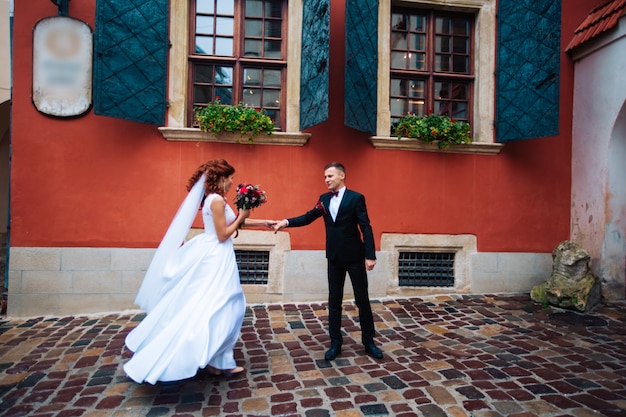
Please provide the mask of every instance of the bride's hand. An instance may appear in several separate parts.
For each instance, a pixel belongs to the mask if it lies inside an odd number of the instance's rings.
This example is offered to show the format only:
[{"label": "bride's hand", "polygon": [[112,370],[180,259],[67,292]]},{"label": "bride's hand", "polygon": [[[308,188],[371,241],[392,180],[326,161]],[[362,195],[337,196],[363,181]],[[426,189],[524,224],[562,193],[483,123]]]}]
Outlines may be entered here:
[{"label": "bride's hand", "polygon": [[239,211],[239,217],[243,219],[244,220],[250,217],[251,211],[250,209],[243,209]]}]

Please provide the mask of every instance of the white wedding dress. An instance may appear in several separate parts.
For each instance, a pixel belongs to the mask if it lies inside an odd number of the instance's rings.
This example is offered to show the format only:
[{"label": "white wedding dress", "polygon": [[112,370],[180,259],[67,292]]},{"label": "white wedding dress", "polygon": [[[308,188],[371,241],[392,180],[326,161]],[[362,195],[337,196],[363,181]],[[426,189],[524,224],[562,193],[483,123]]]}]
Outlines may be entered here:
[{"label": "white wedding dress", "polygon": [[[175,381],[193,377],[198,370],[209,365],[220,370],[229,370],[236,367],[233,349],[238,339],[247,303],[240,284],[232,238],[220,243],[217,237],[210,205],[214,198],[224,199],[219,194],[210,194],[206,199],[202,212],[204,231],[179,247],[165,264],[165,282],[159,299],[140,324],[127,335],[124,343],[135,354],[124,366],[125,373],[136,382]],[[226,224],[232,223],[237,216],[225,201]]]}]

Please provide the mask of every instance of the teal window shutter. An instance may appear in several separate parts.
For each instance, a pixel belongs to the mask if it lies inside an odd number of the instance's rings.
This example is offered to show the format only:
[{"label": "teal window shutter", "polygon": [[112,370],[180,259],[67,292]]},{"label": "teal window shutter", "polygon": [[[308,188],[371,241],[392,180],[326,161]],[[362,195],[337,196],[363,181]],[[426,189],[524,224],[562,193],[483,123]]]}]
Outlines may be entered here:
[{"label": "teal window shutter", "polygon": [[503,142],[557,135],[559,130],[559,97],[561,0],[498,0],[498,38],[496,80],[496,142]]},{"label": "teal window shutter", "polygon": [[93,82],[94,114],[158,125],[164,125],[166,108],[167,63],[169,44],[168,36],[169,0],[97,0],[96,9],[94,48],[94,77]]},{"label": "teal window shutter", "polygon": [[378,0],[346,0],[345,47],[345,63],[344,122],[346,126],[371,134],[376,134],[377,104],[378,38]]},{"label": "teal window shutter", "polygon": [[329,35],[330,13],[329,0],[305,0],[303,6],[301,69],[300,106],[300,129],[302,130],[328,120],[329,96]]}]

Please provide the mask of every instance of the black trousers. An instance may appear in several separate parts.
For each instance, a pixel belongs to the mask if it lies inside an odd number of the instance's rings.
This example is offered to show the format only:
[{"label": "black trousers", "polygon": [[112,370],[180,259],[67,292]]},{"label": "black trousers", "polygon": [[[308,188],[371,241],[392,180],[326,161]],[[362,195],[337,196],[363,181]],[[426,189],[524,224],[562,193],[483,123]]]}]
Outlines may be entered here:
[{"label": "black trousers", "polygon": [[368,292],[368,285],[365,261],[354,263],[346,264],[336,261],[328,260],[329,311],[329,332],[331,340],[331,345],[341,345],[343,341],[341,330],[341,325],[342,307],[345,278],[347,273],[350,277],[357,307],[358,308],[363,344],[369,343],[373,343],[375,332],[373,317]]}]

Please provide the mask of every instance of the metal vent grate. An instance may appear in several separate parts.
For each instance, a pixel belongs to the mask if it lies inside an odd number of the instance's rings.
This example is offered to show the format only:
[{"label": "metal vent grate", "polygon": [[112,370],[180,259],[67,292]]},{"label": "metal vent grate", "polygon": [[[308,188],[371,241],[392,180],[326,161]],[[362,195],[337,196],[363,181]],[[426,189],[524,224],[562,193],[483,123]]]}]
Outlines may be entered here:
[{"label": "metal vent grate", "polygon": [[399,286],[403,287],[454,287],[454,264],[455,252],[399,252]]},{"label": "metal vent grate", "polygon": [[268,284],[269,257],[269,251],[237,250],[235,250],[236,259],[239,270],[241,284]]}]

